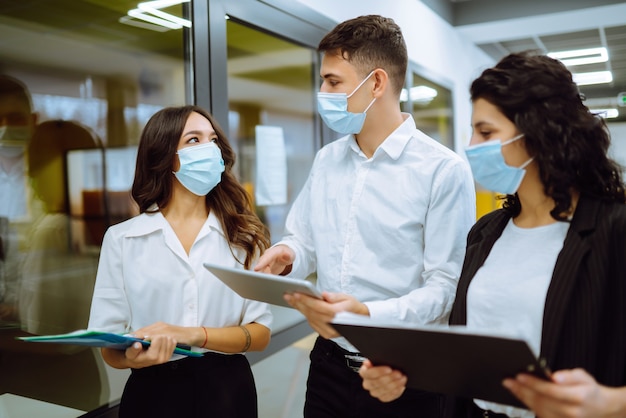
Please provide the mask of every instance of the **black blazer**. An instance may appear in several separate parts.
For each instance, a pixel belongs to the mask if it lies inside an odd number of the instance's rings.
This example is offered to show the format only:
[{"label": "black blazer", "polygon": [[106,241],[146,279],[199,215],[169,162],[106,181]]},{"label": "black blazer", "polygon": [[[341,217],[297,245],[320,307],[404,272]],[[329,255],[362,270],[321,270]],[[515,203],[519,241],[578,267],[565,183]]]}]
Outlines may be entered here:
[{"label": "black blazer", "polygon": [[[603,201],[585,196],[581,196],[562,249],[558,256],[546,297],[542,330],[541,355],[552,370],[580,367],[586,370],[596,378],[599,383],[610,386],[626,386],[626,205]],[[468,288],[476,272],[483,264],[495,242],[500,236],[511,216],[504,210],[500,209],[485,215],[474,226],[468,235],[466,255],[450,319],[450,325],[466,325],[466,300]]]}]

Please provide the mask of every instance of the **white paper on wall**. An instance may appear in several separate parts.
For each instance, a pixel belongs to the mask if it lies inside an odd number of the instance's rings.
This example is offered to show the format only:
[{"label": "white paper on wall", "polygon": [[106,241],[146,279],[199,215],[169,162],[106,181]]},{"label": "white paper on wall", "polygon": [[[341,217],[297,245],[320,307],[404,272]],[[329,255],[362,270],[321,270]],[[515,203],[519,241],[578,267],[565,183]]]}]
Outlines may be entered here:
[{"label": "white paper on wall", "polygon": [[256,204],[260,206],[285,204],[287,201],[287,164],[283,130],[281,127],[275,126],[256,125],[255,129],[256,141],[256,181],[255,194]]}]

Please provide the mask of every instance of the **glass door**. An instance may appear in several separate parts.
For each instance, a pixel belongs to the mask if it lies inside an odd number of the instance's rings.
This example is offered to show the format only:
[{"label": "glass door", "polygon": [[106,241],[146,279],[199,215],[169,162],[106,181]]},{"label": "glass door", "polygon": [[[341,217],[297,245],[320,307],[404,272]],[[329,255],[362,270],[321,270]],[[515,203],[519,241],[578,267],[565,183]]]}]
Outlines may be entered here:
[{"label": "glass door", "polygon": [[282,238],[287,211],[305,182],[316,151],[315,129],[316,117],[315,108],[314,49],[302,46],[247,25],[230,19],[225,23],[227,28],[229,133],[238,156],[238,171],[240,179],[253,198],[257,212],[269,228],[274,242]]}]

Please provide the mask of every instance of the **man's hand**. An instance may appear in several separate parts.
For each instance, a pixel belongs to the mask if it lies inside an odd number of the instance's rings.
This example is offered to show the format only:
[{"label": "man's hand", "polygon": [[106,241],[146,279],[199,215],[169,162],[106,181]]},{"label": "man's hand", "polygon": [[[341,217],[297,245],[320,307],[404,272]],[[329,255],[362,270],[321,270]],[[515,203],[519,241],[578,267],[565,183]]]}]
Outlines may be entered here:
[{"label": "man's hand", "polygon": [[355,298],[349,295],[337,293],[323,292],[323,300],[312,297],[299,293],[288,294],[284,296],[285,300],[293,307],[299,310],[307,319],[312,328],[324,338],[328,339],[340,336],[329,323],[333,320],[336,313],[346,311],[369,316],[369,308]]},{"label": "man's hand", "polygon": [[363,379],[363,388],[370,392],[370,395],[378,399],[383,402],[390,402],[399,398],[404,392],[406,388],[407,378],[402,373],[387,366],[378,366],[374,367],[370,361],[366,360],[358,372]]},{"label": "man's hand", "polygon": [[536,414],[542,418],[566,418],[570,417],[587,418],[597,418],[622,417],[626,416],[626,387],[614,388],[599,385],[594,378],[582,369],[556,371],[552,376],[552,381],[546,381],[527,374],[520,374],[514,379],[506,379],[502,384],[507,388]]},{"label": "man's hand", "polygon": [[295,259],[295,254],[293,250],[285,245],[278,245],[268,249],[259,259],[254,268],[255,271],[271,274],[282,275],[288,274],[291,270],[291,266]]}]

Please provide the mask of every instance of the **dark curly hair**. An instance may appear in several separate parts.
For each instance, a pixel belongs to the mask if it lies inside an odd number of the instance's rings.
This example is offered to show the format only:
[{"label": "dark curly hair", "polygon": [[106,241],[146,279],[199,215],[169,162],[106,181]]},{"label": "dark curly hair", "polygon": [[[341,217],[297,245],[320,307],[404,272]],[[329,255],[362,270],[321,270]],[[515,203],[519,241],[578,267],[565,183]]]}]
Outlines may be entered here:
[{"label": "dark curly hair", "polygon": [[408,59],[407,47],[400,28],[392,19],[376,15],[367,15],[354,18],[340,23],[321,40],[318,46],[318,52],[338,53],[356,67],[363,78],[374,69],[380,68],[386,71],[389,76],[394,92],[399,95],[403,87],[406,74]]},{"label": "dark curly hair", "polygon": [[190,105],[186,106],[164,108],[153,115],[143,129],[139,144],[134,181],[132,187],[132,196],[137,203],[141,213],[153,211],[149,207],[156,203],[159,211],[165,208],[171,200],[174,177],[172,172],[179,141],[190,113],[195,112],[205,117],[212,125],[217,135],[216,145],[220,148],[226,169],[222,174],[221,181],[206,197],[207,208],[212,211],[222,223],[228,242],[233,246],[243,249],[246,254],[245,261],[238,260],[248,270],[254,258],[266,250],[270,245],[269,231],[253,211],[251,201],[247,193],[237,180],[232,171],[235,161],[235,154],[224,133],[212,116],[207,111],[197,106]]},{"label": "dark curly hair", "polygon": [[[524,135],[526,149],[538,165],[540,177],[544,187],[544,192],[556,202],[550,216],[558,220],[567,220],[563,215],[571,209],[571,191],[576,190],[581,193],[608,200],[624,203],[626,199],[620,166],[606,155],[611,139],[603,118],[592,113],[582,102],[582,98],[569,70],[558,60],[531,52],[509,54],[494,67],[486,70],[472,83],[470,91],[472,103],[481,98],[496,106]],[[515,216],[522,210],[517,195],[506,195],[503,207]]]}]

